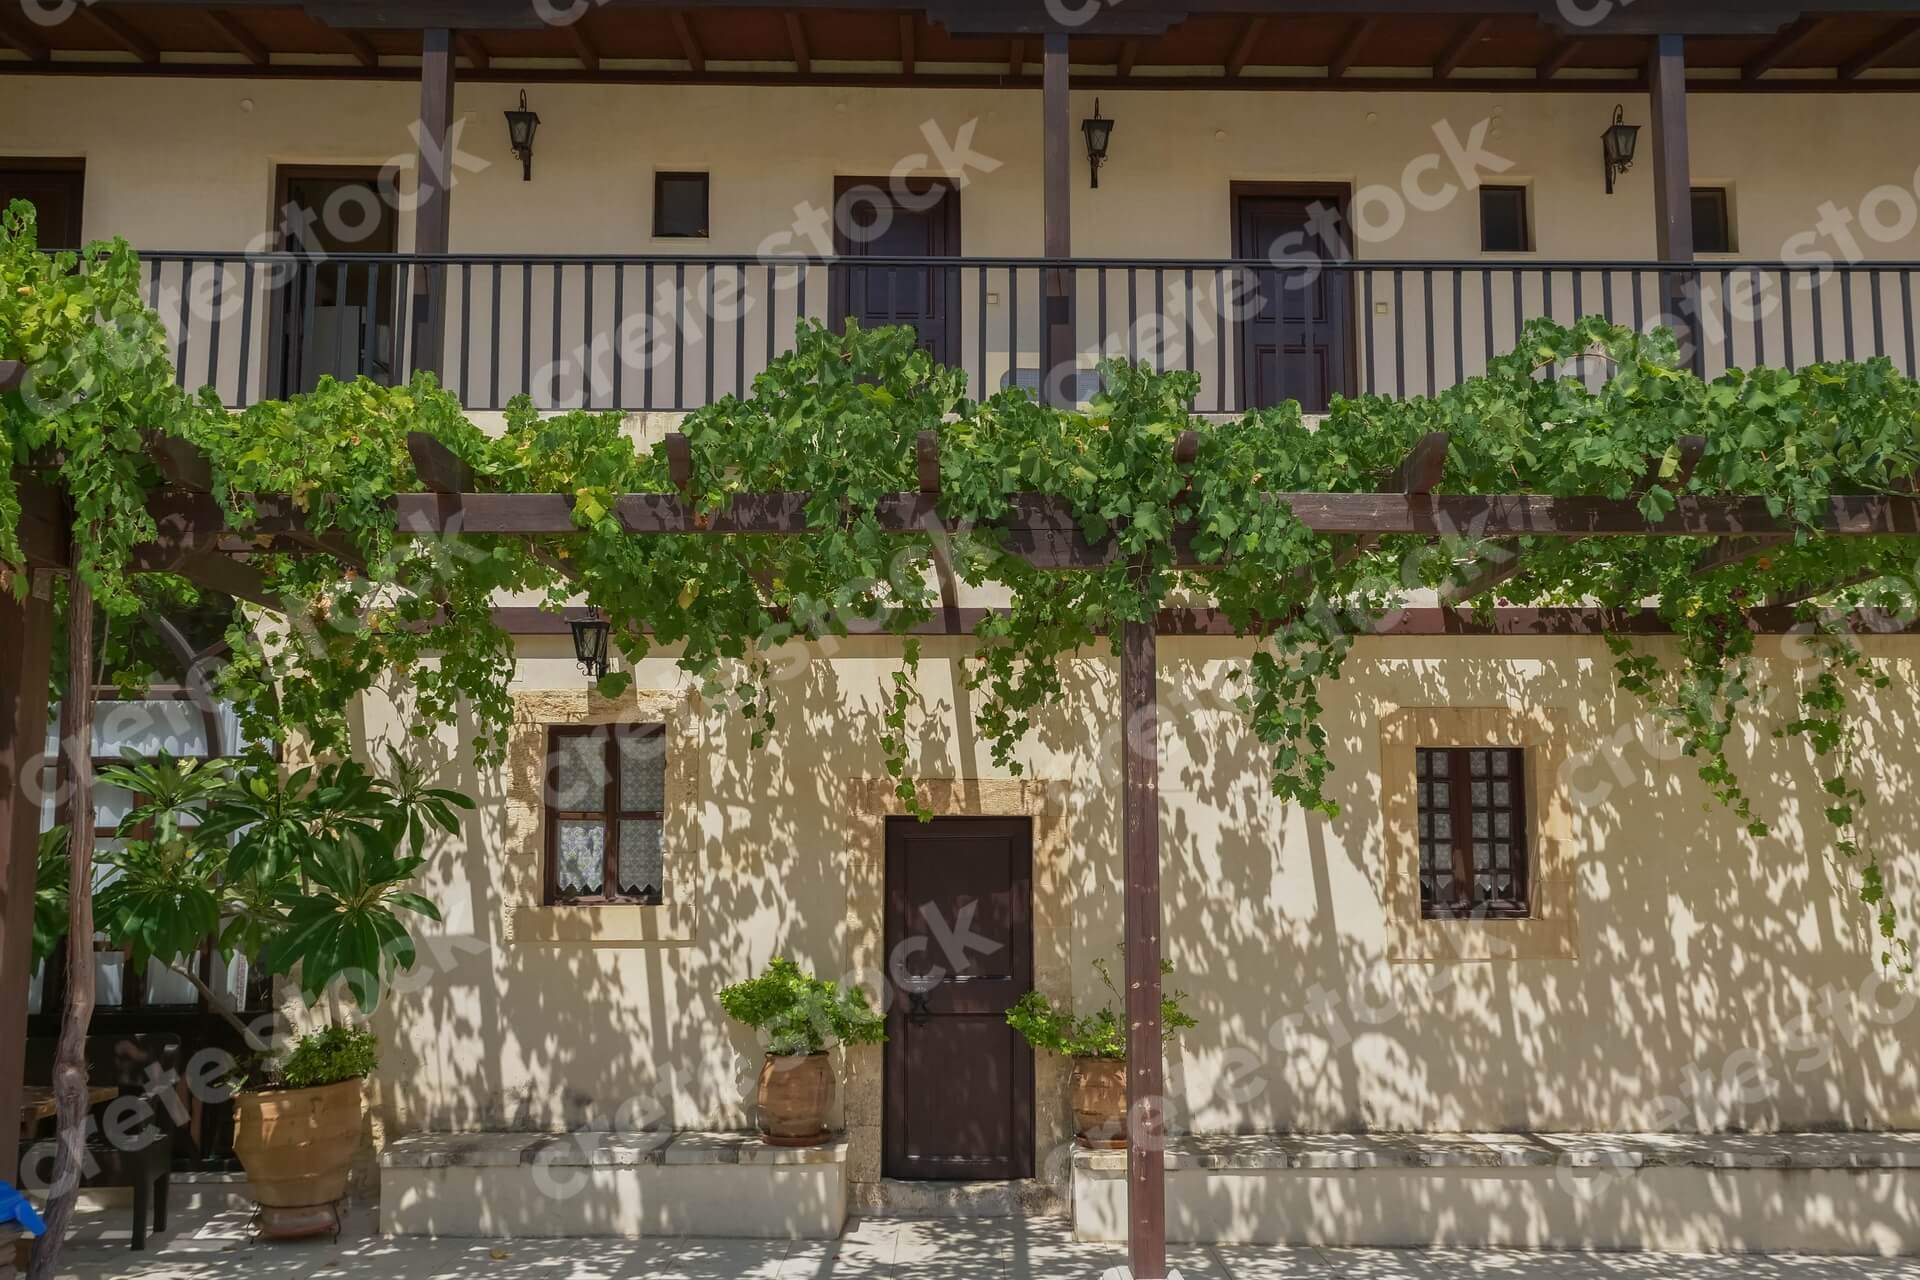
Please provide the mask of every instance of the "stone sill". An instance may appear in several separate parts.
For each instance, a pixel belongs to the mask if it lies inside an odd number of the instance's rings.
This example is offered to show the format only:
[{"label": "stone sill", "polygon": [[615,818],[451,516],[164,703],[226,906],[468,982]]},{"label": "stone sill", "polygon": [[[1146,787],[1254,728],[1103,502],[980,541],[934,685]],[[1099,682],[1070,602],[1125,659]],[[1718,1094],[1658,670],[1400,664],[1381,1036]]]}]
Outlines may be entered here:
[{"label": "stone sill", "polygon": [[685,903],[656,906],[613,904],[588,906],[522,907],[509,910],[506,928],[506,942],[516,945],[581,946],[607,947],[690,942],[694,939],[694,909]]},{"label": "stone sill", "polygon": [[820,1147],[790,1148],[771,1146],[754,1134],[727,1132],[639,1132],[619,1133],[589,1130],[558,1134],[499,1132],[412,1135],[394,1140],[379,1155],[382,1169],[495,1168],[540,1165],[556,1167],[615,1167],[724,1165],[793,1166],[846,1165],[849,1143],[842,1137]]},{"label": "stone sill", "polygon": [[[1199,1135],[1171,1139],[1164,1165],[1169,1171],[1351,1170],[1381,1168],[1510,1168],[1566,1165],[1575,1168],[1660,1168],[1860,1170],[1920,1168],[1920,1133],[1789,1133],[1766,1135],[1648,1134],[1525,1134]],[[1075,1174],[1096,1178],[1119,1178],[1125,1175],[1127,1152],[1075,1150]]]}]

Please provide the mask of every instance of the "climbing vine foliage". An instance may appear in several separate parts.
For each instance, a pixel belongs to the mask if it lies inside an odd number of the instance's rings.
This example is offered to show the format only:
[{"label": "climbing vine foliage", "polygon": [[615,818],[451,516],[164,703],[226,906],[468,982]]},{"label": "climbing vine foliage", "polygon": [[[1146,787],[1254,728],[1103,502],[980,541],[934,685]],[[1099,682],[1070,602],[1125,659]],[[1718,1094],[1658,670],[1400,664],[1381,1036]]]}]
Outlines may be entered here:
[{"label": "climbing vine foliage", "polygon": [[[1209,602],[1252,642],[1237,690],[1281,798],[1331,814],[1329,734],[1320,694],[1379,615],[1517,553],[1520,570],[1470,603],[1656,610],[1672,639],[1609,635],[1615,677],[1677,741],[1715,797],[1755,839],[1775,821],[1743,786],[1737,764],[1781,738],[1812,763],[1795,838],[1848,864],[1893,968],[1910,957],[1873,844],[1859,771],[1872,689],[1887,686],[1891,664],[1853,633],[1860,613],[1904,625],[1914,608],[1915,540],[1823,537],[1816,516],[1830,494],[1910,493],[1920,472],[1920,386],[1884,361],[1734,372],[1708,383],[1682,368],[1670,341],[1584,320],[1569,329],[1538,322],[1483,375],[1430,399],[1344,399],[1311,425],[1291,403],[1220,424],[1192,416],[1198,378],[1109,362],[1103,392],[1085,412],[1042,407],[1018,390],[972,400],[963,373],[934,364],[907,330],[829,332],[810,322],[746,398],[726,398],[687,417],[693,506],[710,515],[742,493],[809,492],[805,534],[628,536],[616,514],[618,495],[675,490],[664,443],[642,441],[618,413],[542,414],[516,403],[501,434],[483,434],[427,375],[404,387],[324,382],[314,393],[233,413],[175,389],[156,319],[141,306],[137,262],[122,243],[48,259],[17,210],[0,238],[0,357],[30,362],[30,393],[0,399],[4,459],[38,465],[73,495],[76,562],[109,613],[123,617],[183,583],[135,573],[134,548],[152,536],[153,436],[184,437],[211,458],[218,500],[244,529],[265,494],[290,500],[306,523],[301,546],[261,536],[252,557],[285,612],[237,615],[220,686],[260,737],[303,731],[324,751],[348,749],[347,711],[358,694],[395,675],[414,691],[418,733],[466,714],[480,759],[502,757],[515,648],[489,614],[500,592],[540,592],[555,605],[586,598],[604,610],[628,662],[661,647],[764,736],[781,706],[773,659],[786,646],[876,625],[904,638],[878,732],[905,805],[918,805],[910,777],[919,648],[908,634],[940,608],[937,566],[1008,601],[982,624],[969,670],[978,727],[998,764],[1018,772],[1018,747],[1042,710],[1067,698],[1062,661],[1175,604]],[[1395,489],[1395,471],[1422,437],[1449,435],[1441,493],[1525,493],[1629,499],[1659,518],[1683,495],[1756,494],[1800,531],[1726,567],[1703,569],[1701,540],[1647,537],[1486,539],[1470,527],[1443,538],[1336,539],[1310,531],[1268,493]],[[389,499],[420,487],[405,442],[413,431],[429,433],[471,466],[483,491],[569,494],[578,528],[568,537],[397,537]],[[1062,502],[1089,539],[1111,538],[1119,551],[1105,568],[1037,570],[996,535],[1020,493]],[[920,432],[939,433],[943,532],[887,533],[874,513],[881,496],[916,489]],[[1782,599],[1798,603],[1797,665],[1759,661],[1747,611]],[[20,562],[18,496],[0,466],[0,561]],[[1199,453],[1183,463],[1175,444],[1192,430]],[[1683,462],[1684,438],[1704,437],[1704,455]]]}]

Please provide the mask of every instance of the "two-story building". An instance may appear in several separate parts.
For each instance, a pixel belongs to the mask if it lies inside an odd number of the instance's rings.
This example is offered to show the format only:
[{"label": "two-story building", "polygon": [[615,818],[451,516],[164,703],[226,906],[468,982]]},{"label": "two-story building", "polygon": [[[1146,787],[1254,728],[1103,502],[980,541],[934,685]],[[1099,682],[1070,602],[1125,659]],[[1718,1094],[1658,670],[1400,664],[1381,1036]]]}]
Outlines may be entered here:
[{"label": "two-story building", "polygon": [[[0,199],[31,199],[47,244],[123,236],[140,250],[184,380],[237,407],[356,373],[391,382],[431,368],[483,424],[523,393],[540,409],[622,409],[641,433],[751,384],[801,320],[909,325],[981,395],[1014,384],[1070,401],[1089,392],[1102,353],[1195,371],[1203,414],[1361,394],[1424,395],[1476,374],[1536,316],[1677,327],[1702,370],[1882,355],[1916,373],[1913,273],[1920,263],[1920,4],[1910,0],[788,0],[573,0],[34,0],[0,18]],[[1600,635],[1427,608],[1362,643],[1328,700],[1342,816],[1302,815],[1268,796],[1262,750],[1218,690],[1245,643],[1190,635],[1162,641],[1166,950],[1202,1024],[1170,1051],[1172,1233],[1186,1238],[1920,1250],[1911,1151],[1800,1138],[1920,1129],[1920,1037],[1790,797],[1814,767],[1760,738],[1737,748],[1778,834],[1747,838],[1612,677]],[[430,871],[447,922],[414,981],[378,1017],[387,1057],[375,1091],[387,1221],[395,1231],[646,1232],[685,1224],[659,1205],[682,1193],[748,1229],[803,1229],[730,1202],[711,1165],[633,1142],[565,1195],[533,1188],[537,1144],[582,1128],[748,1129],[756,1048],[721,1015],[714,993],[783,953],[833,976],[882,972],[889,944],[918,929],[904,879],[941,867],[942,895],[999,904],[1000,981],[1090,1003],[1121,932],[1111,658],[1075,663],[1087,715],[1060,713],[1007,774],[972,736],[962,635],[928,640],[918,773],[942,818],[928,829],[899,821],[873,725],[900,648],[879,636],[819,648],[777,692],[780,726],[764,751],[656,656],[617,706],[588,696],[560,618],[521,610],[520,727],[504,769],[476,771],[452,734],[434,743],[448,779],[483,805]],[[962,1032],[902,1018],[888,1047],[851,1052],[830,1190],[808,1209],[1072,1209],[1087,1236],[1125,1234],[1117,1165],[1074,1148],[1064,1069],[992,1027]],[[1517,919],[1428,920],[1413,885],[1434,772],[1455,764],[1509,796],[1484,807],[1528,869]],[[598,814],[556,800],[572,770],[612,769],[564,730],[623,718],[661,725],[666,751]],[[1917,769],[1912,639],[1867,641],[1898,673],[1870,729],[1889,778]],[[1877,818],[1896,883],[1920,879],[1920,819],[1892,805]],[[367,746],[405,738],[404,702],[365,707]],[[1775,1064],[1766,1090],[1740,1087],[1752,1054]],[[1792,645],[1772,636],[1761,652],[1790,681]],[[452,1134],[472,1142],[405,1150],[402,1137]],[[1590,1168],[1639,1174],[1591,1187]]]}]

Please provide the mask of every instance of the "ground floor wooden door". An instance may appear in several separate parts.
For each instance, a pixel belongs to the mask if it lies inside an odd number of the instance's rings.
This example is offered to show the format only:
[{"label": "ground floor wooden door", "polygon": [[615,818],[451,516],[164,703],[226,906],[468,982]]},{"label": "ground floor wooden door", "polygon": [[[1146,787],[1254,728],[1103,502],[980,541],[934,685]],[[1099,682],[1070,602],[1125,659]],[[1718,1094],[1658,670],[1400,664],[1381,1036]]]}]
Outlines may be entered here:
[{"label": "ground floor wooden door", "polygon": [[1348,193],[1345,188],[1252,183],[1234,185],[1234,254],[1237,260],[1257,262],[1254,296],[1236,324],[1239,405],[1245,408],[1269,407],[1292,398],[1307,412],[1325,412],[1334,394],[1352,395],[1356,389],[1352,274],[1307,266],[1306,261],[1349,259]]},{"label": "ground floor wooden door", "polygon": [[885,1177],[921,1180],[988,1180],[1029,1178],[1034,1172],[1033,1057],[1026,1043],[1005,1023],[1006,1011],[1032,987],[1032,832],[1028,818],[952,817],[925,822],[893,817],[887,824],[886,948],[895,999],[890,1006],[885,1050],[883,1140]]},{"label": "ground floor wooden door", "polygon": [[831,271],[830,323],[837,331],[852,317],[864,328],[906,324],[917,330],[922,348],[943,364],[960,364],[960,283],[958,267],[926,263],[928,259],[957,258],[960,252],[959,192],[948,180],[934,179],[841,178],[835,184],[834,241],[838,264]]}]

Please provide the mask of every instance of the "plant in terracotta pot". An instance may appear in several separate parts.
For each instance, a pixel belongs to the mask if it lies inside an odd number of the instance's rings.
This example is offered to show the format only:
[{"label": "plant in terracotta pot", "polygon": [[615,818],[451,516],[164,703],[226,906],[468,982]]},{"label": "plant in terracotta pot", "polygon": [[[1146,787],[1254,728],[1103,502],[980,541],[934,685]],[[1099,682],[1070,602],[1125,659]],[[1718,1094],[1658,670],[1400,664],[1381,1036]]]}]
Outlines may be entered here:
[{"label": "plant in terracotta pot", "polygon": [[835,1092],[835,1079],[826,1049],[833,1044],[856,1045],[877,1044],[886,1040],[884,1016],[873,1009],[859,988],[844,988],[805,973],[791,960],[775,957],[762,975],[724,988],[718,998],[728,1016],[764,1034],[767,1051],[759,1077],[757,1096],[762,1136],[772,1145],[799,1147],[821,1145],[832,1139],[827,1123]]},{"label": "plant in terracotta pot", "polygon": [[295,977],[308,1007],[335,989],[365,1013],[376,1009],[393,974],[412,968],[418,954],[405,917],[441,918],[435,904],[412,889],[430,830],[458,832],[457,810],[474,807],[463,794],[430,788],[396,754],[393,775],[384,779],[349,761],[284,772],[268,758],[202,766],[163,755],[129,758],[100,772],[101,783],[125,788],[141,799],[123,821],[124,847],[102,857],[112,870],[96,894],[97,926],[139,966],[156,959],[186,977],[257,1055],[235,1070],[234,1146],[260,1207],[262,1233],[288,1238],[337,1230],[336,1204],[345,1194],[365,1115],[364,1081],[377,1064],[377,1043],[370,1032],[345,1025],[326,1025],[278,1054],[234,1013],[228,994],[210,988],[193,962],[208,943],[225,958],[242,954],[276,976]]},{"label": "plant in terracotta pot", "polygon": [[[1029,992],[1007,1012],[1007,1021],[1036,1050],[1072,1059],[1071,1086],[1076,1132],[1082,1144],[1095,1149],[1123,1149],[1127,1144],[1126,1049],[1124,1023],[1115,1006],[1123,1002],[1104,957],[1092,963],[1110,996],[1099,1010],[1079,1016],[1055,1006],[1043,993]],[[1181,1032],[1198,1024],[1184,1007],[1185,991],[1162,994],[1163,1041],[1171,1044]],[[1162,960],[1161,974],[1172,974],[1172,964]]]}]

